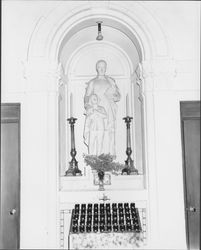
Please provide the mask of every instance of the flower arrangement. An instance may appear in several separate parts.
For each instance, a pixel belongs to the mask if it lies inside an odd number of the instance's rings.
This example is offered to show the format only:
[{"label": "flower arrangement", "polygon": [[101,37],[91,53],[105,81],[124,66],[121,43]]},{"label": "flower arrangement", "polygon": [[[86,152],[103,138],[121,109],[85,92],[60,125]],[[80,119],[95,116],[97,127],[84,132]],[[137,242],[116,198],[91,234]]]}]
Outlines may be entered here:
[{"label": "flower arrangement", "polygon": [[113,156],[109,154],[102,154],[98,156],[94,155],[87,155],[85,154],[83,155],[86,165],[88,165],[93,169],[91,170],[95,170],[99,173],[110,172],[115,175],[118,175],[118,171],[119,173],[124,167],[125,169],[125,165],[118,162],[114,162],[115,156]]}]

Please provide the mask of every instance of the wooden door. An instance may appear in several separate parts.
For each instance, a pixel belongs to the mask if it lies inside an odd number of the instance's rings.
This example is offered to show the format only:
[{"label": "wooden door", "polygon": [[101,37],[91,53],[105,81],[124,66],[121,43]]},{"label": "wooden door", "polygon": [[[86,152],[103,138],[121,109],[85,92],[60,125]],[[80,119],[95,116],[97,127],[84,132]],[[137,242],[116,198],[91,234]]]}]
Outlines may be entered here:
[{"label": "wooden door", "polygon": [[200,188],[200,102],[181,102],[181,113],[182,135],[183,157],[184,188],[185,192],[185,204],[186,226],[186,231],[187,243],[188,249],[199,249],[200,243]]},{"label": "wooden door", "polygon": [[1,214],[0,219],[0,249],[19,249],[20,229],[20,104],[2,104],[1,107],[1,155],[0,190],[0,210]]}]

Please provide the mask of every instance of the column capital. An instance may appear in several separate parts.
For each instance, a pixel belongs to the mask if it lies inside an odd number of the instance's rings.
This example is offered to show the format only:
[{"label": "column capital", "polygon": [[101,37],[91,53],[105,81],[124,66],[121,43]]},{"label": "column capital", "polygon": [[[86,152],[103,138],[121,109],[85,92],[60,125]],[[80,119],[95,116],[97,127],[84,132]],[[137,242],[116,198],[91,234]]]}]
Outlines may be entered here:
[{"label": "column capital", "polygon": [[136,68],[134,75],[135,75],[135,81],[138,86],[139,86],[140,90],[140,95],[141,97],[146,93],[144,92],[153,91],[154,87],[154,80],[153,73],[151,68],[151,64],[146,63],[146,64],[139,63],[137,67]]}]

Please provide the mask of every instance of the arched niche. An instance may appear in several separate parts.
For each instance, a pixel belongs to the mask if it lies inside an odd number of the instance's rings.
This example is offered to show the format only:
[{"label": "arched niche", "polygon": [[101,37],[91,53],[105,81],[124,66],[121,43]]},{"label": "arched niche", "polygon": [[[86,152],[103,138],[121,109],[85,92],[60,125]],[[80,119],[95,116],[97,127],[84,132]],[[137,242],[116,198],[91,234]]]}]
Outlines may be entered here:
[{"label": "arched niche", "polygon": [[31,36],[28,48],[27,57],[28,60],[37,57],[46,57],[53,61],[58,61],[59,52],[68,39],[74,34],[85,28],[95,24],[95,22],[101,18],[104,22],[104,24],[120,30],[128,36],[129,36],[130,40],[138,46],[139,53],[141,53],[142,60],[151,60],[159,56],[167,57],[172,54],[170,44],[162,30],[158,22],[150,11],[145,8],[142,3],[137,2],[132,2],[132,8],[123,4],[119,3],[102,1],[101,3],[92,2],[74,3],[67,6],[66,7],[64,2],[51,11],[46,15],[39,18]]},{"label": "arched niche", "polygon": [[83,153],[87,153],[87,148],[83,141],[83,131],[85,118],[84,113],[85,112],[83,99],[87,82],[96,76],[96,72],[95,67],[96,63],[99,59],[103,59],[108,63],[106,74],[114,78],[120,90],[122,98],[118,104],[117,120],[116,141],[117,161],[123,163],[126,159],[126,125],[123,120],[126,115],[126,95],[129,95],[129,111],[134,120],[131,127],[131,134],[132,148],[133,152],[132,157],[140,174],[144,174],[143,157],[143,146],[142,135],[143,131],[142,124],[142,104],[140,98],[139,86],[137,84],[135,71],[139,64],[141,59],[141,54],[135,45],[126,34],[121,32],[114,27],[103,26],[102,30],[104,38],[102,41],[96,41],[97,30],[97,26],[88,26],[76,33],[70,38],[65,38],[66,43],[62,47],[59,54],[59,60],[64,70],[64,83],[60,87],[60,96],[63,96],[60,100],[60,130],[61,132],[60,137],[61,145],[60,149],[61,167],[61,175],[65,174],[67,164],[70,160],[70,133],[69,126],[66,121],[70,116],[70,94],[73,94],[73,115],[78,119],[75,128],[75,136],[78,164],[85,176],[87,171],[82,157]]},{"label": "arched niche", "polygon": [[[134,63],[132,60],[133,54],[123,49],[129,57],[133,66],[133,73],[130,81],[138,83],[141,90],[148,88],[153,83],[150,79],[152,76],[152,65],[153,61],[159,59],[159,65],[161,59],[172,58],[170,44],[155,17],[149,9],[144,8],[143,2],[136,1],[126,2],[126,8],[124,3],[109,1],[72,1],[61,1],[56,7],[39,18],[31,35],[27,52],[26,73],[28,77],[42,73],[42,76],[47,76],[47,81],[44,81],[44,77],[39,81],[30,81],[30,86],[34,84],[34,90],[38,88],[48,90],[51,94],[51,103],[48,114],[48,126],[49,144],[54,144],[54,150],[50,151],[53,155],[53,159],[57,159],[58,149],[66,146],[58,143],[58,136],[63,132],[58,130],[57,105],[62,98],[66,99],[61,93],[65,93],[68,87],[68,83],[67,62],[71,53],[66,53],[69,57],[62,59],[64,48],[72,37],[86,28],[94,27],[93,39],[95,39],[97,33],[95,21],[99,20],[103,20],[105,27],[110,27],[126,35],[135,46],[138,54],[140,63],[137,68],[137,79],[136,79]],[[56,222],[52,228],[56,228],[58,220],[57,210],[58,208],[57,201],[64,202],[80,202],[79,197],[88,200],[88,196],[76,195],[85,188],[86,189],[87,185],[78,185],[83,178],[74,177],[72,181],[64,176],[65,182],[60,182],[58,187],[58,175],[59,161],[49,161],[48,167],[49,199],[50,208],[47,212],[51,214],[50,219]],[[157,179],[155,172],[155,165],[154,155],[155,151],[154,132],[154,116],[145,114],[145,126],[135,123],[135,126],[145,127],[146,136],[145,152],[146,150],[146,166],[153,168],[149,172],[148,181],[150,205],[150,227],[149,232],[151,236],[157,238],[155,223],[157,219],[157,193],[156,185]],[[123,184],[117,185],[121,190],[132,191],[135,187],[139,189],[145,185],[135,185],[136,179],[127,178]],[[143,190],[143,196],[140,189],[140,194],[136,196],[136,192],[130,192],[127,197],[142,200],[147,200],[148,195],[147,190]],[[144,93],[140,92],[138,86],[134,83],[136,96],[134,100],[138,100],[138,96],[142,101],[142,106],[139,102],[135,106],[143,109],[143,100]],[[58,200],[57,190],[61,191],[65,191],[65,183],[68,191],[71,190],[77,191],[69,195],[65,198],[61,195]],[[152,98],[148,103],[146,93],[145,92],[146,109],[152,109]],[[56,234],[50,228],[49,239],[50,242],[56,238]],[[61,123],[65,124],[64,129],[66,133],[67,123],[65,115],[61,116],[63,120],[59,119]],[[119,190],[117,190],[115,199],[124,197],[126,193],[119,194]],[[67,148],[65,148],[64,159],[64,163],[66,160]],[[140,133],[135,136],[144,137]],[[67,104],[65,114],[68,114]],[[142,159],[143,153],[137,159]],[[93,192],[88,192],[93,198]],[[87,184],[90,180],[85,178]],[[82,43],[88,44],[89,40]],[[77,49],[81,46],[78,42]],[[61,192],[64,196],[67,192]],[[97,202],[98,195],[94,201]],[[148,140],[147,133],[150,133]],[[58,90],[61,95],[58,96]],[[69,47],[69,51],[73,50]],[[63,87],[64,91],[60,91]],[[97,190],[96,186],[93,190]],[[150,96],[154,94],[150,93]]]},{"label": "arched niche", "polygon": [[[143,7],[143,3],[133,2],[131,8],[126,7],[119,3],[102,1],[101,3],[89,2],[81,4],[76,3],[72,4],[66,8],[67,3],[64,2],[58,5],[55,9],[39,19],[31,36],[27,54],[28,69],[32,72],[32,68],[39,68],[41,71],[41,65],[44,65],[44,69],[49,73],[50,69],[53,77],[51,81],[51,90],[58,91],[58,88],[67,88],[68,79],[65,71],[66,63],[61,59],[62,51],[66,44],[70,44],[69,41],[73,36],[81,32],[90,27],[96,28],[95,22],[98,20],[102,20],[106,28],[109,27],[120,32],[125,35],[128,39],[136,48],[140,63],[138,66],[137,81],[141,90],[148,87],[152,82],[146,80],[144,77],[150,76],[152,72],[152,63],[155,59],[168,58],[171,54],[169,43],[159,24],[150,11]],[[132,52],[126,51],[126,45],[123,49],[129,57],[133,66],[133,71],[131,77],[131,82],[136,82],[135,68],[132,60],[134,57]],[[142,101],[142,95],[140,94],[134,99],[137,100],[139,96]],[[139,88],[134,84],[135,88],[138,89],[135,93],[139,92]],[[60,94],[60,99],[65,97]],[[64,121],[66,125],[66,121],[63,117]],[[80,43],[76,46],[79,47]],[[59,145],[63,147],[65,145]],[[49,84],[49,82],[44,84]]]}]

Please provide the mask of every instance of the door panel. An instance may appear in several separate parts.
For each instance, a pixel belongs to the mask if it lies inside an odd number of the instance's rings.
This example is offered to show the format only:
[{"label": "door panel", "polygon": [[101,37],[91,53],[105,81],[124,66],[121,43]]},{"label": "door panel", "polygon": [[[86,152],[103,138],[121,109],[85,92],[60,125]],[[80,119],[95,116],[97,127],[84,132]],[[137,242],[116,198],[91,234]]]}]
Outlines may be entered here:
[{"label": "door panel", "polygon": [[[199,220],[200,196],[199,192],[200,182],[200,170],[198,166],[200,166],[200,120],[185,120],[184,123],[184,129],[185,157],[186,175],[187,183],[186,181],[187,197],[186,204],[188,221],[189,233],[189,241],[190,249],[198,249],[199,243]],[[194,210],[195,207],[195,212]]]},{"label": "door panel", "polygon": [[186,220],[187,244],[189,249],[199,249],[200,241],[199,239],[200,235],[200,121],[199,114],[195,107],[199,108],[198,102],[194,103],[194,107],[191,101],[189,106],[188,103],[184,103],[181,107],[183,109],[182,116],[183,145],[184,165],[184,172],[185,194]]},{"label": "door panel", "polygon": [[[19,154],[20,150],[19,145],[19,121],[16,116],[10,117],[3,116],[1,120],[1,242],[0,247],[4,249],[19,249],[19,241],[20,219],[20,196],[19,192],[20,184],[20,177]],[[10,106],[9,109],[13,109],[13,106]],[[3,105],[2,109],[5,109]]]}]

